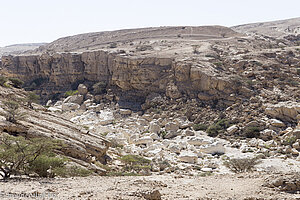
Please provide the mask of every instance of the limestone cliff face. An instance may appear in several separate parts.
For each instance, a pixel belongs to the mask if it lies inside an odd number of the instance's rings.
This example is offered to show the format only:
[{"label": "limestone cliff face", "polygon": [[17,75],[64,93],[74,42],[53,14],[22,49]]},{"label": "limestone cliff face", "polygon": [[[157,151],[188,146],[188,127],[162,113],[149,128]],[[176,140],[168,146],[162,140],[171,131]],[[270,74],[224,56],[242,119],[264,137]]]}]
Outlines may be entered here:
[{"label": "limestone cliff face", "polygon": [[196,66],[183,62],[177,62],[170,58],[155,58],[151,57],[145,58],[133,58],[125,57],[115,54],[111,54],[104,51],[96,51],[92,52],[86,52],[79,54],[66,53],[49,55],[48,54],[25,56],[6,56],[2,57],[2,72],[15,76],[21,79],[25,82],[25,86],[32,89],[39,90],[42,96],[49,97],[49,95],[65,91],[77,87],[78,83],[85,83],[91,86],[93,83],[102,82],[106,83],[108,87],[115,91],[128,94],[133,93],[140,97],[145,98],[149,94],[153,92],[160,93],[164,93],[171,98],[178,98],[184,95],[192,95],[197,96],[198,92],[203,92],[209,95],[224,95],[228,94],[232,91],[232,87],[227,80],[214,77],[213,73],[207,70],[207,66]]}]

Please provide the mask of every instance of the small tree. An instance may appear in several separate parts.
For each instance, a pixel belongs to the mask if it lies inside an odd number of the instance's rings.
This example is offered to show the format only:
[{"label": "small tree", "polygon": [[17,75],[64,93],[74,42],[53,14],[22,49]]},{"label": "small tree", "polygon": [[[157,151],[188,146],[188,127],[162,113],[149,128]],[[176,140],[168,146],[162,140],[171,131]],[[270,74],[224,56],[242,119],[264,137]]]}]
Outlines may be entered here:
[{"label": "small tree", "polygon": [[232,171],[236,173],[248,172],[253,170],[254,166],[260,163],[261,161],[257,158],[234,158],[230,159],[225,162],[224,161],[224,165],[230,169]]},{"label": "small tree", "polygon": [[33,108],[32,103],[38,103],[40,98],[41,97],[32,92],[29,92],[27,95],[26,99],[27,103],[30,108]]},{"label": "small tree", "polygon": [[4,109],[6,112],[6,116],[5,116],[7,121],[14,123],[16,123],[18,119],[19,120],[25,115],[19,111],[19,103],[15,101],[9,100],[11,101],[5,101],[4,103],[4,107],[5,105]]},{"label": "small tree", "polygon": [[2,86],[6,85],[5,84],[8,80],[6,77],[2,76],[0,76],[0,85]]},{"label": "small tree", "polygon": [[30,140],[26,140],[25,138],[20,136],[16,137],[8,135],[3,134],[0,140],[0,173],[4,180],[8,178],[12,175],[23,174],[29,174],[30,172],[34,172],[41,176],[46,176],[47,170],[53,167],[63,167],[63,162],[58,159],[54,159],[55,154],[53,152],[54,149],[59,147],[60,142],[52,140],[39,138],[35,138]]},{"label": "small tree", "polygon": [[21,88],[24,83],[23,81],[17,78],[9,78],[9,79],[12,83],[13,86],[17,88]]}]

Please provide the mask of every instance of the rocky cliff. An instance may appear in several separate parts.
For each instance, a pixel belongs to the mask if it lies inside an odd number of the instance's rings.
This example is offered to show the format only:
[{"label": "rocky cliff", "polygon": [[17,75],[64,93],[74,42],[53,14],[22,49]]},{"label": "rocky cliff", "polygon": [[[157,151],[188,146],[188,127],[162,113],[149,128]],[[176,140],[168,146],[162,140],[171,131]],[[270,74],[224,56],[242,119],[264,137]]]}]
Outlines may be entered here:
[{"label": "rocky cliff", "polygon": [[46,99],[54,95],[77,87],[79,83],[85,83],[90,86],[95,83],[102,82],[114,91],[119,96],[118,99],[126,98],[130,92],[135,94],[136,98],[130,99],[126,101],[143,101],[149,93],[165,93],[168,97],[176,99],[184,95],[189,95],[196,96],[200,92],[210,95],[215,94],[215,98],[219,98],[230,93],[233,89],[233,85],[230,85],[228,79],[214,76],[215,74],[213,70],[210,66],[203,66],[185,62],[177,62],[172,58],[165,58],[145,57],[140,58],[126,57],[100,50],[98,51],[80,53],[58,53],[51,55],[47,54],[24,56],[6,56],[2,57],[2,63],[5,73],[12,74],[24,81],[26,88],[38,90],[41,95]]}]

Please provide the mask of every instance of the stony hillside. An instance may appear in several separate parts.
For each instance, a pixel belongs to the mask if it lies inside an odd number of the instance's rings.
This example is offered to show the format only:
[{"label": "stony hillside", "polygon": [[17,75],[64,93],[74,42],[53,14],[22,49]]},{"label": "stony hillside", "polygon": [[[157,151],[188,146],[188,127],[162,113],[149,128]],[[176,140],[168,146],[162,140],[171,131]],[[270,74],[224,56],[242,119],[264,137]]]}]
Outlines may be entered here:
[{"label": "stony hillside", "polygon": [[33,50],[43,45],[45,45],[45,43],[30,43],[26,44],[19,44],[11,45],[3,47],[0,47],[0,57],[4,56],[5,55],[15,55],[23,53],[26,51],[31,50]]},{"label": "stony hillside", "polygon": [[283,38],[282,37],[290,35],[299,35],[300,33],[300,17],[296,18],[295,18],[284,20],[282,20],[267,22],[254,23],[250,24],[240,25],[232,27],[232,29],[238,32],[252,34],[259,34],[277,38],[279,37]]},{"label": "stony hillside", "polygon": [[54,52],[80,52],[88,50],[96,50],[102,49],[108,46],[113,47],[112,43],[129,44],[136,41],[142,41],[172,39],[202,40],[235,36],[239,34],[230,29],[226,27],[218,26],[201,26],[197,27],[187,26],[182,27],[160,27],[146,28],[132,29],[112,31],[89,33],[72,36],[61,38],[41,47],[31,53],[41,53],[49,51]]}]

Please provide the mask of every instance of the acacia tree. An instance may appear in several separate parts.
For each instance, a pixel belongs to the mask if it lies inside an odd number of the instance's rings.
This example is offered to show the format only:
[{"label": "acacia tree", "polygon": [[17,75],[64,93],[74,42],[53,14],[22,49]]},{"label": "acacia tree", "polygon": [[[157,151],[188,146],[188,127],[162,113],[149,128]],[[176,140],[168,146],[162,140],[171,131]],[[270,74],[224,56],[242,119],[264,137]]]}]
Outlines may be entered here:
[{"label": "acacia tree", "polygon": [[[54,157],[53,149],[58,148],[59,143],[48,139],[36,138],[30,140],[26,140],[25,138],[20,136],[16,137],[5,134],[2,134],[0,141],[0,174],[3,179],[8,179],[11,175],[24,174],[28,174],[33,171],[38,173],[44,175],[46,170],[47,170],[51,167],[61,167],[64,165],[64,161],[60,159],[50,159]],[[47,163],[47,167],[43,166],[43,170],[42,168],[33,164],[42,157]],[[41,163],[42,162],[37,162],[40,166]],[[49,160],[44,158],[50,158]],[[47,161],[51,160],[51,162]]]},{"label": "acacia tree", "polygon": [[41,97],[36,94],[32,92],[28,92],[26,99],[27,103],[27,105],[31,108],[33,108],[32,103],[38,103],[38,102],[40,98]]},{"label": "acacia tree", "polygon": [[15,101],[11,100],[9,101],[5,101],[4,103],[4,107],[5,105],[4,110],[6,111],[6,115],[5,116],[7,121],[14,123],[15,123],[25,115],[19,111],[19,103]]}]

